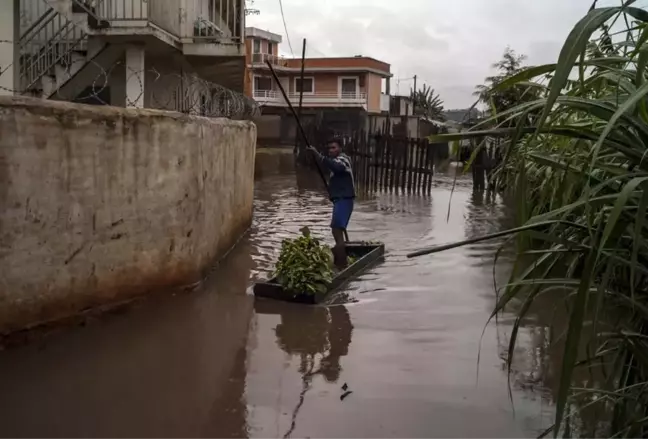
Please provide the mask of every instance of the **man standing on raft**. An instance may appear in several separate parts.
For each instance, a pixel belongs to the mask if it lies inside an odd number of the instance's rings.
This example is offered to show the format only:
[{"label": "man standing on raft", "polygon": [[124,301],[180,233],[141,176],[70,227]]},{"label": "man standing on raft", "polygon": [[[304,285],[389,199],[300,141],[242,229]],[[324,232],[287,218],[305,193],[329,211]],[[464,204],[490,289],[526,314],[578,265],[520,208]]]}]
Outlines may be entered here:
[{"label": "man standing on raft", "polygon": [[335,242],[335,247],[333,248],[334,262],[337,267],[341,269],[346,268],[347,262],[345,243],[345,237],[347,228],[353,211],[355,194],[355,190],[353,174],[349,157],[342,152],[341,146],[338,140],[334,139],[327,142],[328,157],[319,153],[316,148],[309,146],[309,148],[320,163],[321,163],[330,171],[329,190],[329,195],[333,204],[333,209],[331,225],[332,232]]}]

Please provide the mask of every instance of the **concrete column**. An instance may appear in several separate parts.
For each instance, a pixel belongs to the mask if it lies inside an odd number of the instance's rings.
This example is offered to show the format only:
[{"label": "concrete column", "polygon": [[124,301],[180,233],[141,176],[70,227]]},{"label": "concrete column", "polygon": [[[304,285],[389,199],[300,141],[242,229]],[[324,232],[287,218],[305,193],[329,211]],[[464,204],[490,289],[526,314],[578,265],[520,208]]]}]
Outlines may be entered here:
[{"label": "concrete column", "polygon": [[14,52],[18,36],[19,28],[16,26],[20,23],[17,18],[18,14],[18,8],[13,0],[0,1],[0,95],[13,95],[16,88],[15,80],[17,79],[15,73],[17,65],[17,58]]},{"label": "concrete column", "polygon": [[128,47],[126,50],[126,108],[144,108],[145,77],[145,46],[134,45]]}]

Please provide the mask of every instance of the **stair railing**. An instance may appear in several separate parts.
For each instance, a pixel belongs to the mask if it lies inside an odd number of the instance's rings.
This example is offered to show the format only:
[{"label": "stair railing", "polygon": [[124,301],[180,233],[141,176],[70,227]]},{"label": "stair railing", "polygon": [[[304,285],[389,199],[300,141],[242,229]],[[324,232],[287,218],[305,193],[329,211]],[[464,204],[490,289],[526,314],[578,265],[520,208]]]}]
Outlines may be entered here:
[{"label": "stair railing", "polygon": [[[21,0],[33,6],[35,1],[43,2],[36,9],[45,5],[45,12],[21,35],[19,43],[20,65],[19,71],[21,88],[22,93],[29,92],[44,76],[49,74],[54,75],[54,69],[57,64],[70,66],[72,62],[72,52],[80,47],[87,38],[87,34],[81,26],[76,25],[74,21],[60,13],[50,6],[46,0]],[[89,21],[101,22],[92,9],[88,7],[83,0],[72,0],[72,6],[80,7],[82,11],[88,15]]]}]

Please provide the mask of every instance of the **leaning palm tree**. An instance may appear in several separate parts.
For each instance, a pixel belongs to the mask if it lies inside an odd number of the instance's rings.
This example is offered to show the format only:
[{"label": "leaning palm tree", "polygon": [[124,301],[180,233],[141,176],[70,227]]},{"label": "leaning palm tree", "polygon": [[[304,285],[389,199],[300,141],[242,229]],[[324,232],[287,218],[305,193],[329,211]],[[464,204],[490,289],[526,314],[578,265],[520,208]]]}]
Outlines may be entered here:
[{"label": "leaning palm tree", "polygon": [[[525,69],[496,84],[492,91],[499,92],[529,85],[540,91],[535,99],[518,103],[459,135],[433,136],[435,142],[496,135],[504,141],[504,159],[496,174],[497,180],[515,196],[519,226],[495,235],[417,252],[414,256],[501,236],[515,237],[519,256],[509,283],[501,290],[493,317],[516,301],[520,304],[509,344],[509,367],[521,323],[538,298],[549,295],[570,311],[566,331],[555,331],[555,339],[560,340],[563,351],[553,433],[631,437],[648,437],[648,213],[648,11],[630,6],[634,1],[628,0],[619,7],[593,7],[568,36],[556,63]],[[595,422],[579,423],[579,415],[585,408],[598,410]],[[580,370],[589,377],[578,383],[573,379]],[[609,29],[625,28],[611,36]]]}]

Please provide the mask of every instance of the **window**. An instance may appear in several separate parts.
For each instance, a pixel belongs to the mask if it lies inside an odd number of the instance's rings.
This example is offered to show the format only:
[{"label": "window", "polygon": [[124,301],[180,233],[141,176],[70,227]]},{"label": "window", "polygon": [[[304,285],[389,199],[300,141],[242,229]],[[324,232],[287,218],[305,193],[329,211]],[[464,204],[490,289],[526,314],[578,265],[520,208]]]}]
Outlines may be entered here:
[{"label": "window", "polygon": [[267,53],[269,54],[273,54],[273,43],[269,41],[267,43]]},{"label": "window", "polygon": [[254,88],[255,92],[261,92],[272,91],[272,78],[268,77],[255,76],[254,81]]},{"label": "window", "polygon": [[[303,93],[306,94],[310,93],[310,94],[314,93],[314,79],[312,78],[304,78],[303,89]],[[296,93],[300,93],[302,91],[302,87],[301,78],[295,78],[295,91]]]},{"label": "window", "polygon": [[358,87],[358,78],[354,77],[341,77],[340,80],[340,93],[343,98],[355,98],[357,93]]},{"label": "window", "polygon": [[254,46],[253,49],[253,53],[260,53],[261,51],[261,41],[258,39],[254,39],[253,42]]}]

